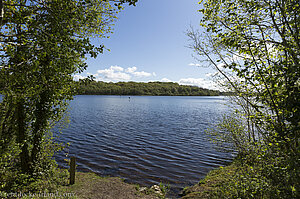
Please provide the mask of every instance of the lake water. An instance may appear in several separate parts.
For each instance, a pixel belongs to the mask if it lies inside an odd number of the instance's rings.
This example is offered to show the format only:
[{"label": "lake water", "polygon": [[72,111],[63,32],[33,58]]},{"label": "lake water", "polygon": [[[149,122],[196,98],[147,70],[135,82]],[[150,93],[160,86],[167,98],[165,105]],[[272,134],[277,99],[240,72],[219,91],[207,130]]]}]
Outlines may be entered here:
[{"label": "lake water", "polygon": [[[228,100],[224,97],[198,97],[176,96],[125,96],[77,96],[70,104],[70,124],[68,128],[63,130],[60,140],[71,144],[68,150],[69,154],[77,157],[78,171],[92,171],[100,175],[107,175],[125,178],[127,182],[136,183],[147,186],[161,183],[169,183],[173,191],[188,185],[195,184],[212,169],[224,165],[232,159],[232,154],[216,151],[204,131],[214,123],[225,113],[229,113],[229,109],[225,104]],[[64,156],[61,152],[55,157],[59,164],[64,165]]]}]

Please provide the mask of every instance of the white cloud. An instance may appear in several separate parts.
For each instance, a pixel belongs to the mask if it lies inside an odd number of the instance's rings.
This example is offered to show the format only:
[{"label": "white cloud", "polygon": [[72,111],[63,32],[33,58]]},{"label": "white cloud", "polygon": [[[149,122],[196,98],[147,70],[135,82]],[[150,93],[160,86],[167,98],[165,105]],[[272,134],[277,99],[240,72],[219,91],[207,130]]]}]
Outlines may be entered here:
[{"label": "white cloud", "polygon": [[[183,78],[176,82],[181,85],[197,86],[203,88],[209,89],[213,89],[217,90],[218,89],[217,84],[210,80],[209,80],[202,78]],[[167,78],[163,78],[160,80],[152,80],[147,82],[157,82],[155,81],[164,82],[175,82],[177,81],[173,81]]]},{"label": "white cloud", "polygon": [[[110,66],[109,68],[98,70],[96,74],[92,74],[92,75],[96,77],[97,77],[96,81],[114,81],[112,82],[121,81],[127,81],[132,80],[133,77],[139,78],[143,78],[152,76],[156,76],[155,72],[151,73],[143,71],[138,71],[138,68],[134,66],[135,67],[129,67],[125,69],[123,67],[117,66]],[[90,76],[91,74],[92,73],[88,73]]]},{"label": "white cloud", "polygon": [[134,73],[137,69],[137,67],[130,67],[126,69],[126,72],[129,73]]},{"label": "white cloud", "polygon": [[143,71],[138,72],[137,69],[137,67],[130,67],[125,70],[126,72],[135,76],[139,78],[145,77],[149,77],[153,75],[153,74]]},{"label": "white cloud", "polygon": [[101,78],[103,75],[103,78],[109,80],[113,81],[117,81],[130,80],[131,78],[132,77],[128,74],[120,72],[117,72],[107,69],[103,70],[99,70],[97,71],[100,77],[100,75],[102,75]]},{"label": "white cloud", "polygon": [[90,75],[88,76],[93,75],[95,77],[96,77],[100,74],[95,74],[87,72],[87,75]]},{"label": "white cloud", "polygon": [[111,66],[110,68],[111,70],[121,72],[125,70],[121,67],[119,66]]},{"label": "white cloud", "polygon": [[109,76],[106,76],[107,79],[118,81],[127,81],[131,79],[131,76],[125,73],[114,73]]},{"label": "white cloud", "polygon": [[95,76],[101,76],[100,79],[104,79],[110,81],[127,81],[131,79],[131,76],[128,74],[121,71],[125,71],[124,70],[122,67],[118,66],[111,66],[110,68],[102,70],[98,70],[96,75],[95,73],[94,77]]},{"label": "white cloud", "polygon": [[213,73],[208,73],[204,75],[207,77],[209,77],[213,76]]},{"label": "white cloud", "polygon": [[224,68],[225,64],[223,63],[221,63],[216,66],[221,69]]},{"label": "white cloud", "polygon": [[205,76],[208,77],[213,77],[217,75],[219,73],[217,72],[213,73],[206,73]]},{"label": "white cloud", "polygon": [[118,66],[111,66],[110,68],[102,70],[98,70],[97,73],[103,74],[114,73],[115,71],[118,72],[122,72],[124,69],[122,67]]},{"label": "white cloud", "polygon": [[152,74],[144,71],[140,71],[142,72],[134,72],[133,75],[139,78],[144,77],[148,77],[152,76]]},{"label": "white cloud", "polygon": [[201,65],[200,64],[190,63],[189,66],[195,66],[200,67]]},{"label": "white cloud", "polygon": [[209,89],[217,89],[216,86],[216,85],[213,81],[204,79],[202,78],[182,78],[184,79],[180,79],[178,83],[182,85],[187,85],[196,86]]},{"label": "white cloud", "polygon": [[163,78],[159,81],[162,82],[172,82],[172,81],[166,78]]},{"label": "white cloud", "polygon": [[74,81],[79,81],[81,79],[87,78],[81,75],[76,74],[76,75],[73,76]]}]

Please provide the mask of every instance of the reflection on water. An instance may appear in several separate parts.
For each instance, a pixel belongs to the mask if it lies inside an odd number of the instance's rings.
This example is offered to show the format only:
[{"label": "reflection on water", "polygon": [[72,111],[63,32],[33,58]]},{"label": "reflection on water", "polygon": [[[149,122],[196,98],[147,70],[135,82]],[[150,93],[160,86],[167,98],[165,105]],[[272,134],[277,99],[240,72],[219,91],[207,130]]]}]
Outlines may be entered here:
[{"label": "reflection on water", "polygon": [[[222,97],[166,97],[134,96],[130,98],[125,96],[76,96],[70,105],[70,125],[60,137],[61,141],[71,143],[69,153],[77,157],[78,170],[92,171],[102,175],[119,176],[130,182],[148,186],[162,182],[169,183],[173,189],[196,183],[212,169],[222,165],[231,160],[231,155],[216,151],[208,140],[205,130],[215,123],[220,116],[229,111],[225,104],[226,100]],[[63,165],[64,154],[60,153],[56,158],[59,164]]]}]

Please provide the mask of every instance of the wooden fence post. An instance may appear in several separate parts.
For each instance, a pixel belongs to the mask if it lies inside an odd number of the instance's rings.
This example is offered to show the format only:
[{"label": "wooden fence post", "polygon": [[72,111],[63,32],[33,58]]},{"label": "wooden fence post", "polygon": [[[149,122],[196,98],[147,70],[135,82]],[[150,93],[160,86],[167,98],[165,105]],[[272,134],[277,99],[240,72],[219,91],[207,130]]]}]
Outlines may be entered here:
[{"label": "wooden fence post", "polygon": [[70,185],[73,185],[75,182],[75,178],[76,164],[76,159],[73,155],[70,160]]}]

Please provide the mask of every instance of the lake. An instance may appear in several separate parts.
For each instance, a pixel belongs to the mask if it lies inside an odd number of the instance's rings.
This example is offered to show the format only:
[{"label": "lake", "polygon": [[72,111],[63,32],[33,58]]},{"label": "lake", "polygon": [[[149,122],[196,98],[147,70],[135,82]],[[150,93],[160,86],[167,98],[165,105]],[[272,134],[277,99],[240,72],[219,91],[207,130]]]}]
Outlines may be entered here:
[{"label": "lake", "polygon": [[[128,182],[148,186],[162,182],[169,183],[173,191],[188,185],[195,184],[211,170],[227,163],[232,160],[232,154],[221,152],[215,149],[214,145],[210,143],[205,131],[219,120],[222,115],[230,111],[226,105],[227,97],[219,97],[159,96],[120,96],[76,96],[70,104],[70,123],[68,128],[63,129],[60,141],[72,144],[66,151],[77,158],[78,171],[91,171],[101,175],[117,176],[123,178]],[[56,159],[61,166],[65,166],[63,153],[56,154]]]}]

